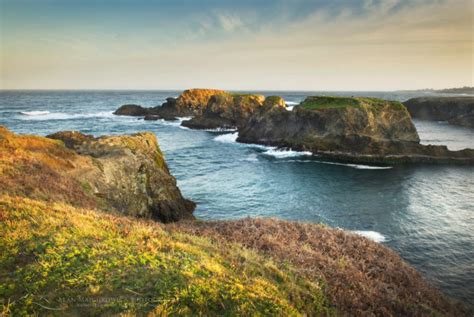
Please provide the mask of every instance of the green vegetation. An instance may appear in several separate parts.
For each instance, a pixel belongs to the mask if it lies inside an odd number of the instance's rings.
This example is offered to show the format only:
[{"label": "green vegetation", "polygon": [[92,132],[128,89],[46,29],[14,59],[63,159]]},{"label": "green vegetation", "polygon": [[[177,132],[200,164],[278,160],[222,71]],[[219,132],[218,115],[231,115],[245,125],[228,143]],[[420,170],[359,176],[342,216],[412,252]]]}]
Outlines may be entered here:
[{"label": "green vegetation", "polygon": [[70,314],[87,315],[113,314],[127,312],[137,314],[152,312],[156,314],[203,315],[225,314],[230,315],[298,315],[300,311],[312,314],[329,311],[320,285],[297,277],[289,265],[280,265],[265,257],[234,244],[217,244],[206,238],[183,233],[168,231],[160,224],[106,214],[59,203],[51,204],[19,197],[1,196],[0,201],[0,296],[5,315],[41,314],[50,313],[58,315]]},{"label": "green vegetation", "polygon": [[404,109],[404,106],[400,102],[383,100],[383,99],[363,97],[347,97],[325,96],[310,96],[305,99],[300,105],[304,109],[312,110],[336,108],[361,107],[365,106],[372,107],[381,107],[386,105],[390,105],[396,109]]}]

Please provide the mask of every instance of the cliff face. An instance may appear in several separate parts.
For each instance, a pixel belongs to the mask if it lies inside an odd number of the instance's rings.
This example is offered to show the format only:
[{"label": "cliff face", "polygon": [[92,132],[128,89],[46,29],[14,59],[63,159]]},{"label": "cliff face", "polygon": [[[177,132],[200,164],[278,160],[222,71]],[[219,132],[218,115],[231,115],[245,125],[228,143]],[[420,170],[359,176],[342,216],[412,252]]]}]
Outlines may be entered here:
[{"label": "cliff face", "polygon": [[[298,144],[308,149],[327,150],[331,149],[344,150],[346,145],[340,140],[355,138],[365,138],[380,142],[389,141],[419,142],[419,137],[407,111],[403,106],[394,103],[363,98],[348,99],[356,103],[345,106],[333,106],[320,107],[315,102],[323,102],[317,97],[309,97],[300,105],[295,107],[293,111],[288,111],[281,107],[275,107],[267,111],[262,111],[254,115],[250,120],[247,126],[242,129],[239,134],[239,140],[245,142],[257,141],[268,143],[277,143],[282,141],[291,144]],[[340,102],[345,102],[345,100],[336,100]]]},{"label": "cliff face", "polygon": [[[195,204],[183,198],[177,186],[174,178],[169,172],[155,137],[152,133],[141,133],[130,136],[96,137],[75,132],[61,132],[51,135],[47,138],[30,136],[18,136],[1,127],[0,131],[1,165],[3,172],[0,193],[13,193],[35,198],[49,197],[55,201],[62,201],[80,206],[113,209],[124,214],[155,219],[166,222],[192,217]],[[21,181],[15,180],[21,177]]]},{"label": "cliff face", "polygon": [[246,143],[255,143],[278,146],[310,151],[321,156],[341,160],[371,163],[419,162],[451,162],[474,163],[474,151],[468,150],[453,152],[442,146],[423,146],[419,144],[419,136],[405,107],[401,103],[369,98],[309,97],[292,111],[277,107],[255,113],[249,120],[246,126],[239,131],[238,141]]},{"label": "cliff face", "polygon": [[236,128],[244,127],[250,116],[264,105],[265,97],[260,95],[253,95],[233,94],[227,93],[212,96],[209,101],[202,114],[182,123],[183,127],[184,126],[196,129]]},{"label": "cliff face", "polygon": [[469,127],[474,127],[474,97],[421,97],[419,98],[413,98],[405,102],[404,103],[413,118],[416,118],[424,120],[443,121],[447,121],[452,124]]},{"label": "cliff face", "polygon": [[91,190],[95,195],[103,198],[117,210],[125,214],[142,217],[157,219],[164,222],[168,222],[191,217],[195,206],[192,202],[184,199],[176,185],[176,180],[170,174],[162,153],[159,148],[155,135],[149,132],[135,134],[130,136],[108,136],[97,138],[83,135],[77,132],[59,132],[47,137],[60,140],[79,154],[92,157],[95,168],[91,170],[88,166],[84,168],[80,166],[70,173],[76,178],[88,184]]}]

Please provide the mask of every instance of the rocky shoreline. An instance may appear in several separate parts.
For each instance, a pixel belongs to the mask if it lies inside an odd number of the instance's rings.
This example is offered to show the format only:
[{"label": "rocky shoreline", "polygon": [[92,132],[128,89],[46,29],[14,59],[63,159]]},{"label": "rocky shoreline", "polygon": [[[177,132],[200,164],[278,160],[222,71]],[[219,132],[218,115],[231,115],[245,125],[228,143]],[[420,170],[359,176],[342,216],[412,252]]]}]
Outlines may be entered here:
[{"label": "rocky shoreline", "polygon": [[[352,163],[389,164],[418,163],[443,164],[474,164],[474,149],[466,149],[458,151],[449,151],[446,146],[422,145],[411,118],[413,100],[405,102],[406,107],[398,102],[369,98],[310,96],[289,112],[282,97],[274,96],[265,97],[258,95],[229,93],[224,91],[211,89],[191,89],[183,92],[177,99],[169,98],[163,105],[152,108],[144,108],[134,105],[123,105],[114,114],[141,116],[148,120],[172,120],[180,116],[193,116],[190,120],[183,121],[181,125],[193,129],[237,129],[239,133],[237,142],[258,144],[311,152],[315,155],[327,159]],[[461,99],[463,104],[458,107],[463,114],[451,119],[451,122],[467,122],[472,114],[465,114],[471,107],[472,99]]]}]

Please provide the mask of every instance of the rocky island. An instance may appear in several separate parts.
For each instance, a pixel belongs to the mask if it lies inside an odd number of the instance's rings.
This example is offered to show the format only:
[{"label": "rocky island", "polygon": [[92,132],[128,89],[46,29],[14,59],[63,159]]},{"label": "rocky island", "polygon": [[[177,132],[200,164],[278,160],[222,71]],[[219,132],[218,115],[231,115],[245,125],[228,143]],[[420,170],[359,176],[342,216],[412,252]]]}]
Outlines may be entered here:
[{"label": "rocky island", "polygon": [[177,98],[167,98],[166,102],[159,106],[148,108],[143,107],[139,105],[131,104],[123,105],[114,112],[115,115],[138,116],[148,116],[148,119],[153,120],[161,119],[170,120],[176,120],[176,117],[183,117],[199,115],[203,112],[211,97],[216,95],[227,94],[223,91],[214,89],[190,89],[185,91]]},{"label": "rocky island", "polygon": [[[459,151],[451,151],[445,146],[421,145],[419,137],[409,112],[402,103],[374,98],[349,97],[310,96],[290,111],[286,108],[285,102],[281,97],[231,93],[213,89],[191,89],[183,92],[177,99],[169,98],[163,105],[152,108],[144,108],[134,105],[126,105],[119,108],[115,113],[120,115],[131,114],[155,119],[186,115],[193,115],[192,119],[181,122],[183,126],[195,129],[236,129],[240,132],[237,141],[245,143],[253,143],[305,151],[310,151],[317,156],[328,159],[347,162],[381,164],[414,163],[445,163],[474,164],[474,149],[466,149]],[[452,118],[453,122],[468,122],[472,116],[472,97],[456,101],[459,106],[455,112],[458,116]],[[413,110],[426,108],[411,106],[415,102],[408,101],[407,106],[414,114],[426,112]],[[443,98],[447,101],[453,98]]]},{"label": "rocky island", "polygon": [[[216,315],[224,311],[230,315],[249,315],[260,314],[293,316],[312,315],[426,315],[469,316],[469,310],[452,301],[424,280],[422,276],[391,250],[377,243],[351,233],[319,225],[268,219],[246,219],[234,221],[197,221],[192,218],[193,203],[183,198],[167,166],[154,135],[146,132],[132,135],[96,137],[75,132],[61,132],[45,137],[17,135],[0,126],[0,302],[5,315],[168,315]],[[400,131],[397,135],[408,138]]]},{"label": "rocky island", "polygon": [[407,110],[401,103],[373,98],[351,97],[332,97],[314,96],[306,98],[300,105],[294,107],[293,111],[288,111],[281,106],[277,106],[258,112],[250,118],[246,126],[239,131],[238,141],[246,143],[255,143],[290,148],[298,150],[310,151],[316,155],[330,159],[361,163],[391,164],[412,162],[435,163],[451,163],[474,164],[474,150],[450,151],[444,146],[428,146],[419,144],[419,136]]},{"label": "rocky island", "polygon": [[456,125],[474,128],[474,97],[421,97],[417,98],[413,98],[405,102],[404,103],[413,118],[424,120],[437,121],[446,121],[451,124]]}]

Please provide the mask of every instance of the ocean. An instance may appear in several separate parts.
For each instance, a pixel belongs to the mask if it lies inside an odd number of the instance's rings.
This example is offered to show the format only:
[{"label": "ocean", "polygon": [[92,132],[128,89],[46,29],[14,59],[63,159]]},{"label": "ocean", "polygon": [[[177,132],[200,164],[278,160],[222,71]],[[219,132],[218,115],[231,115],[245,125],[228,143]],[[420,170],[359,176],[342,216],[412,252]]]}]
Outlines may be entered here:
[{"label": "ocean", "polygon": [[[321,161],[306,153],[255,145],[236,143],[237,131],[195,131],[180,127],[180,122],[146,121],[131,117],[114,116],[112,112],[122,104],[134,103],[152,107],[160,104],[168,97],[177,97],[180,91],[0,91],[0,124],[18,133],[43,135],[62,130],[75,130],[94,135],[125,134],[148,130],[156,134],[171,171],[184,195],[197,203],[196,216],[201,219],[232,219],[244,217],[272,217],[324,224],[353,231],[366,236],[393,249],[447,294],[474,307],[474,167],[446,165],[409,165],[382,167]],[[474,129],[455,127],[442,122],[414,121],[424,144],[443,144],[454,150],[474,147]],[[421,94],[416,92],[298,92],[276,91],[261,94],[282,96],[289,105],[294,105],[309,95],[367,96],[402,101]]]}]

